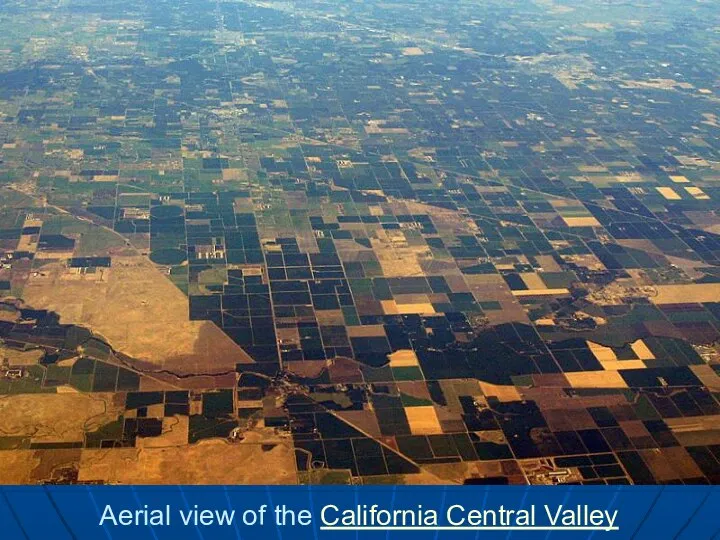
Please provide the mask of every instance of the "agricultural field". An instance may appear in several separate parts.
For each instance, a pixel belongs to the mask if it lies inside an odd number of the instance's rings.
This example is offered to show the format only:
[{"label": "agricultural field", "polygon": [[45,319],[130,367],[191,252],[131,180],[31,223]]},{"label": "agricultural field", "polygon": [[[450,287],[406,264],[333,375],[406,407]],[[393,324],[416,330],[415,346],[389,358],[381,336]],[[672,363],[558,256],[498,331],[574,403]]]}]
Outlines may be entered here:
[{"label": "agricultural field", "polygon": [[383,484],[718,484],[720,468],[720,12],[709,1],[651,0],[639,6],[598,0],[391,1],[119,0],[7,0],[0,16],[0,483]]}]

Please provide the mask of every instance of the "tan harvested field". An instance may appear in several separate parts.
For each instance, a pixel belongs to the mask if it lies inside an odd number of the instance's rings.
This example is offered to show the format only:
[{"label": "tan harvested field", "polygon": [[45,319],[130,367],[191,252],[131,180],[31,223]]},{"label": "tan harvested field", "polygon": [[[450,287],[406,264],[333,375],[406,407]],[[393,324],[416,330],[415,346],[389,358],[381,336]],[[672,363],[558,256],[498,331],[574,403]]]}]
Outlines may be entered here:
[{"label": "tan harvested field", "polygon": [[522,396],[520,391],[516,386],[502,385],[497,385],[481,381],[480,380],[479,386],[484,396],[497,398],[500,402],[505,402],[522,401]]},{"label": "tan harvested field", "polygon": [[122,410],[123,398],[116,394],[100,394],[60,393],[58,394],[30,394],[0,396],[0,433],[4,436],[15,436],[30,437],[33,442],[81,442],[85,433],[117,419]]},{"label": "tan harvested field", "polygon": [[680,175],[670,175],[670,179],[675,183],[690,183],[690,180],[685,177],[686,176]]},{"label": "tan harvested field", "polygon": [[[431,303],[427,302],[411,303],[402,303],[397,300],[383,300],[381,303],[384,313],[389,315],[408,314],[414,314],[431,315],[435,313],[435,310]],[[426,301],[427,299],[427,295],[423,295]]]},{"label": "tan harvested field", "polygon": [[544,288],[546,289],[530,290],[520,290],[512,291],[512,295],[520,297],[521,296],[558,296],[565,295],[569,294],[569,290],[564,288],[552,289]]},{"label": "tan harvested field", "polygon": [[49,309],[59,313],[62,323],[86,326],[107,340],[113,348],[138,360],[144,368],[151,370],[165,370],[180,374],[199,373],[217,373],[234,369],[235,363],[252,362],[249,356],[213,323],[204,321],[189,321],[188,298],[164,276],[145,257],[114,257],[112,269],[103,281],[92,280],[88,277],[71,273],[62,263],[44,266],[43,274],[30,279],[24,293],[24,300],[28,305],[38,309]]},{"label": "tan harvested field", "polygon": [[591,216],[587,217],[562,217],[568,227],[601,227],[600,222],[594,217]]},{"label": "tan harvested field", "polygon": [[36,451],[32,450],[7,450],[2,452],[2,459],[0,459],[0,478],[2,478],[2,483],[11,485],[32,483],[33,472],[41,463]]},{"label": "tan harvested field", "polygon": [[547,285],[543,281],[539,274],[535,272],[527,272],[525,273],[521,273],[520,276],[525,284],[529,290],[541,290],[548,289]]},{"label": "tan harvested field", "polygon": [[402,49],[402,54],[405,56],[421,56],[425,54],[423,50],[421,48],[417,47],[407,47]]},{"label": "tan harvested field", "polygon": [[276,444],[271,450],[264,450],[261,444],[230,443],[220,440],[209,440],[188,446],[157,448],[136,448],[105,450],[84,450],[81,458],[79,479],[83,481],[104,480],[110,483],[135,484],[247,484],[251,485],[270,484],[293,484],[297,482],[294,452],[290,444]]},{"label": "tan harvested field", "polygon": [[666,418],[665,421],[669,428],[676,434],[703,431],[720,431],[720,415],[707,415],[707,416],[672,418]]},{"label": "tan harvested field", "polygon": [[435,310],[431,303],[425,302],[426,303],[410,304],[397,304],[397,309],[399,314],[404,315],[409,314],[413,314],[430,315],[435,314]]},{"label": "tan harvested field", "polygon": [[9,366],[27,366],[36,365],[44,356],[44,351],[39,349],[33,349],[24,351],[12,349],[4,346],[0,346],[0,361],[7,361]]},{"label": "tan harvested field", "polygon": [[636,356],[641,360],[651,360],[655,359],[655,357],[651,350],[647,346],[643,340],[639,339],[634,342],[630,344],[631,348]]},{"label": "tan harvested field", "polygon": [[590,341],[586,341],[587,344],[590,350],[599,362],[604,363],[602,362],[616,361],[617,357],[613,349]]},{"label": "tan harvested field", "polygon": [[399,350],[394,353],[388,355],[390,362],[390,367],[411,367],[419,365],[419,361],[416,354],[413,350]]},{"label": "tan harvested field", "polygon": [[643,361],[638,359],[639,360],[629,360],[607,361],[601,361],[603,369],[610,371],[637,369],[645,369],[648,367]]},{"label": "tan harvested field", "polygon": [[710,198],[703,190],[694,186],[689,187],[685,187],[684,190],[698,200],[709,200]]},{"label": "tan harvested field", "polygon": [[384,277],[411,277],[425,275],[421,267],[417,257],[427,252],[427,248],[418,247],[392,247],[381,244],[373,239],[372,243],[383,271]]},{"label": "tan harvested field", "polygon": [[682,198],[675,190],[669,187],[656,187],[656,189],[665,199],[670,200],[681,200]]},{"label": "tan harvested field", "polygon": [[600,372],[582,372],[564,373],[571,387],[576,388],[627,388],[627,384],[617,371],[604,371]]},{"label": "tan harvested field", "polygon": [[408,407],[404,408],[412,434],[416,435],[423,434],[436,434],[443,433],[436,410],[433,406],[420,406],[418,407]]},{"label": "tan harvested field", "polygon": [[692,284],[670,285],[663,285],[657,286],[657,295],[649,299],[656,304],[699,303],[717,302],[720,297],[720,284],[714,283],[709,283],[705,284]]}]

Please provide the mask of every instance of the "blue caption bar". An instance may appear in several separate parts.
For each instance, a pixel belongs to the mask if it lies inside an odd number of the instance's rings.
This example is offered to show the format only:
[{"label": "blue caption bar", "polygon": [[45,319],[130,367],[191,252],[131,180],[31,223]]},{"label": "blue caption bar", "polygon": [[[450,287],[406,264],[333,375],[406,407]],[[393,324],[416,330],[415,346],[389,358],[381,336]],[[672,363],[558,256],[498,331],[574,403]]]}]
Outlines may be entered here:
[{"label": "blue caption bar", "polygon": [[3,538],[74,538],[143,539],[220,538],[277,540],[292,539],[337,539],[413,537],[508,538],[514,535],[568,538],[665,538],[710,539],[720,534],[717,510],[720,506],[720,490],[716,487],[627,487],[492,487],[488,486],[444,487],[389,486],[385,487],[188,487],[27,486],[23,487],[1,487],[0,519]]}]

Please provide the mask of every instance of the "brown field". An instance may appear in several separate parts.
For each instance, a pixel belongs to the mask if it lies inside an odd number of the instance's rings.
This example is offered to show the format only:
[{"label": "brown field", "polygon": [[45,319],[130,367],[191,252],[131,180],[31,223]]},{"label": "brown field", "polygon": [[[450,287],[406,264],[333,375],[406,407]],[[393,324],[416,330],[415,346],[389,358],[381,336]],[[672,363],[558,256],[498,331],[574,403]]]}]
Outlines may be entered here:
[{"label": "brown field", "polygon": [[0,396],[0,432],[5,436],[17,436],[30,437],[33,442],[73,442],[82,441],[85,433],[116,419],[121,411],[122,400],[112,394],[58,393],[60,394],[31,394]]},{"label": "brown field", "polygon": [[13,309],[3,307],[0,311],[0,321],[5,322],[16,322],[19,317],[19,312]]},{"label": "brown field", "polygon": [[382,434],[376,415],[371,411],[364,410],[358,411],[347,410],[349,411],[338,411],[334,414],[340,419],[364,433],[372,437],[381,437]]},{"label": "brown field", "polygon": [[720,392],[720,381],[717,376],[717,375],[712,367],[707,365],[690,366],[690,368],[702,383],[704,385],[712,392]]},{"label": "brown field", "polygon": [[376,337],[385,335],[385,331],[383,325],[368,325],[366,326],[355,326],[347,327],[347,332],[349,337]]},{"label": "brown field", "polygon": [[36,467],[32,469],[29,482],[42,482],[57,477],[57,473],[58,469],[78,468],[82,449],[77,448],[75,449],[36,450],[34,456],[28,456],[29,463],[37,463]]},{"label": "brown field", "polygon": [[[437,483],[442,484],[462,484],[466,478],[484,478],[496,476],[508,476],[510,484],[524,484],[525,481],[521,471],[516,463],[505,461],[490,461],[484,462],[480,461],[471,463],[470,462],[426,465],[423,467],[425,475],[431,475],[437,478]],[[414,483],[414,477],[410,477],[408,483]]]},{"label": "brown field", "polygon": [[[431,401],[431,396],[425,381],[403,381],[396,383],[399,392],[408,396],[423,400]],[[442,408],[439,408],[438,414],[440,414]]]},{"label": "brown field", "polygon": [[294,452],[290,444],[277,444],[270,450],[264,451],[261,444],[230,443],[220,440],[209,440],[188,446],[160,448],[97,450],[83,450],[80,464],[80,481],[104,480],[110,483],[135,484],[247,484],[251,485],[268,484],[293,484],[297,482]]},{"label": "brown field", "polygon": [[674,418],[665,420],[674,436],[683,446],[714,445],[720,444],[720,415],[710,415],[701,417]]},{"label": "brown field", "polygon": [[150,370],[166,370],[181,374],[196,373],[217,373],[234,369],[236,363],[252,361],[249,356],[213,323],[202,321],[189,321],[188,298],[143,257],[114,257],[112,270],[102,282],[71,273],[63,264],[47,265],[43,270],[43,275],[31,278],[25,290],[25,303],[35,308],[52,310],[60,314],[61,322],[86,326],[107,340],[113,348],[134,358]]},{"label": "brown field", "polygon": [[680,478],[696,478],[702,476],[702,473],[697,465],[689,455],[686,449],[682,447],[670,447],[661,449],[661,452],[672,465]]},{"label": "brown field", "polygon": [[381,476],[363,477],[363,483],[367,485],[379,484],[390,485],[444,485],[462,483],[459,481],[455,481],[442,478],[438,475],[423,469],[419,473],[415,474],[399,475]]}]

